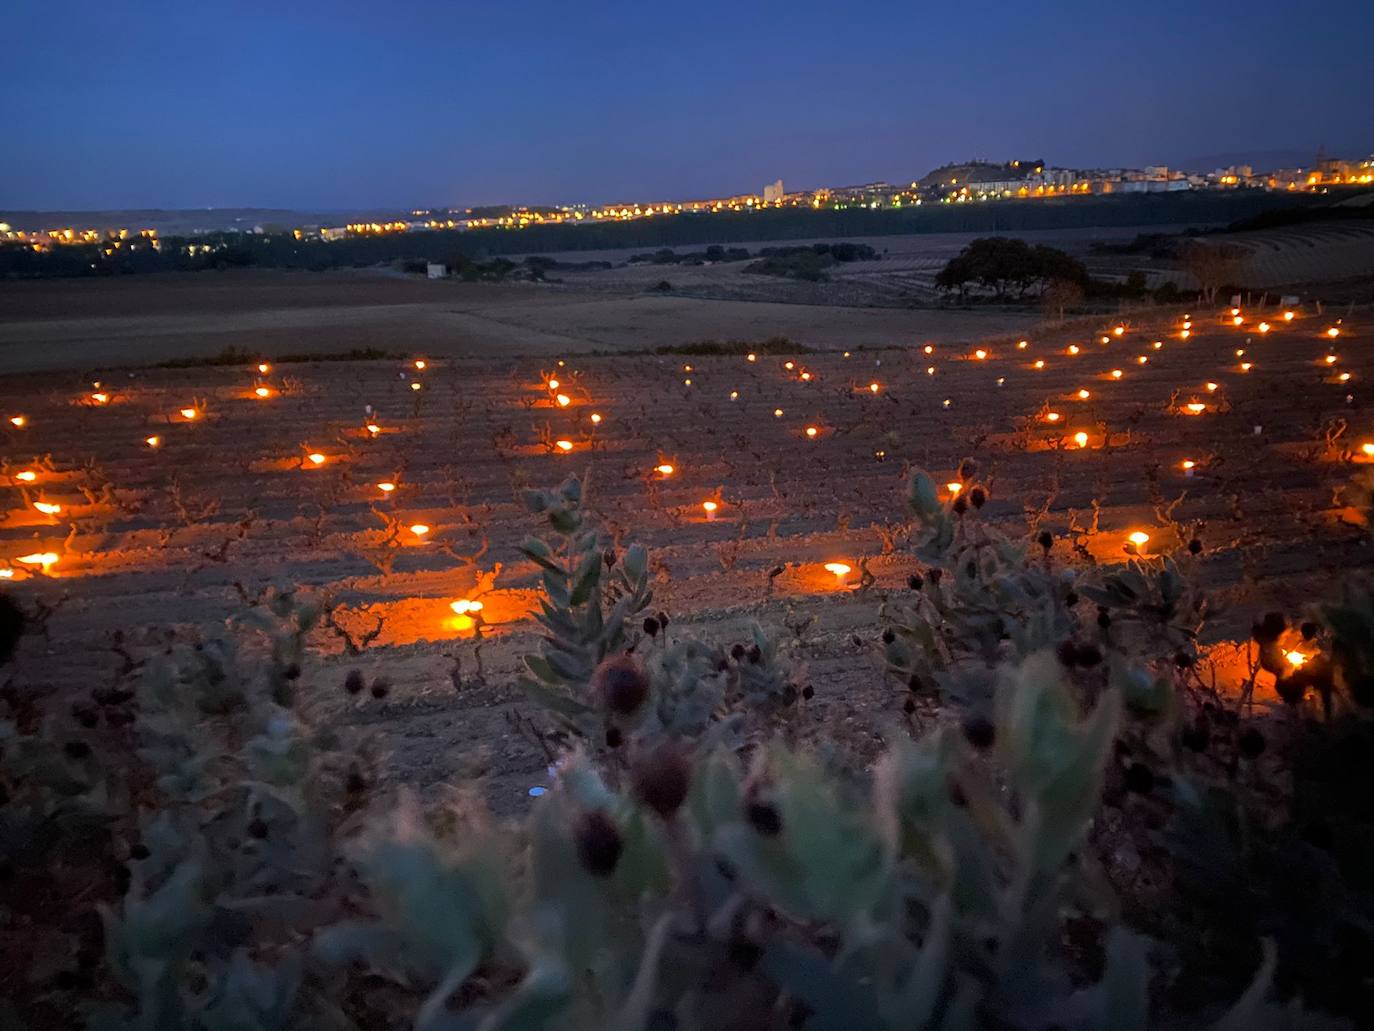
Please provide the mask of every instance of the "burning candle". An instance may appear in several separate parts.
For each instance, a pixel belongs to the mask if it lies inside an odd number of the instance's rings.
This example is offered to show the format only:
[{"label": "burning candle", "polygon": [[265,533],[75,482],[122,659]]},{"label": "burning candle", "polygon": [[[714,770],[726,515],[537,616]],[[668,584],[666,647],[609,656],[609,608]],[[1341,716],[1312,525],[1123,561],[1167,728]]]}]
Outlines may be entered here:
[{"label": "burning candle", "polygon": [[1290,310],[1284,312],[1283,315],[1284,320],[1290,322],[1294,319],[1294,313]]},{"label": "burning candle", "polygon": [[806,436],[813,439],[818,436],[818,428],[814,426],[808,426],[805,430]]},{"label": "burning candle", "polygon": [[963,487],[962,482],[954,481],[946,483],[946,488],[951,496],[957,496]]},{"label": "burning candle", "polygon": [[714,521],[718,507],[718,503],[712,500],[707,500],[702,503],[702,507],[706,515],[707,521]]},{"label": "burning candle", "polygon": [[1033,367],[1038,370],[1044,369],[1045,365],[1044,360],[1038,360],[1033,363]]},{"label": "burning candle", "polygon": [[784,363],[784,368],[789,371],[791,371],[795,368],[795,363],[790,360]]},{"label": "burning candle", "polygon": [[324,464],[326,460],[326,456],[323,453],[313,452],[307,455],[307,458],[310,463],[315,466],[320,466]]},{"label": "burning candle", "polygon": [[824,565],[825,570],[833,574],[836,578],[837,586],[842,586],[847,576],[851,571],[851,567],[847,564],[840,562],[831,562]]},{"label": "burning candle", "polygon": [[1308,660],[1308,656],[1299,651],[1293,650],[1286,653],[1285,658],[1295,670],[1301,668]]},{"label": "burning candle", "polygon": [[1325,363],[1329,365],[1335,364],[1338,360],[1338,356],[1334,354],[1328,354],[1324,359]]},{"label": "burning candle", "polygon": [[1061,415],[1056,411],[1048,411],[1045,416],[1046,421],[1053,423],[1060,421]]},{"label": "burning candle", "polygon": [[880,389],[880,385],[876,382],[872,382],[869,386],[869,391],[873,394],[877,394]]},{"label": "burning candle", "polygon": [[1138,364],[1144,365],[1148,363],[1148,356],[1144,355],[1140,355],[1137,359]]},{"label": "burning candle", "polygon": [[380,432],[380,426],[375,423],[367,423],[365,428],[369,435],[373,437],[377,436]]},{"label": "burning candle", "polygon": [[1128,535],[1127,539],[1130,546],[1128,550],[1141,551],[1150,539],[1150,535],[1143,531],[1134,531]]},{"label": "burning candle", "polygon": [[1081,449],[1086,448],[1088,444],[1089,438],[1087,432],[1079,431],[1074,436],[1074,443]]},{"label": "burning candle", "polygon": [[1113,330],[1114,335],[1118,337],[1122,336],[1125,331],[1125,327],[1118,324]]},{"label": "burning candle", "polygon": [[60,504],[38,501],[33,503],[33,507],[39,512],[50,516],[58,514],[63,510]]},{"label": "burning candle", "polygon": [[271,368],[270,364],[264,362],[258,364],[257,369],[260,374],[266,374],[270,372]]},{"label": "burning candle", "polygon": [[90,397],[93,403],[98,405],[102,405],[107,403],[109,399],[108,393],[101,391],[97,391],[90,394]]},{"label": "burning candle", "polygon": [[422,385],[417,381],[412,381],[410,384],[410,389],[413,391],[419,391],[422,389]]},{"label": "burning candle", "polygon": [[573,444],[571,441],[564,439],[555,441],[555,447],[565,453],[571,452],[573,449]]},{"label": "burning candle", "polygon": [[556,395],[555,402],[560,407],[566,407],[572,402],[568,395],[560,393]]},{"label": "burning candle", "polygon": [[397,488],[395,482],[383,481],[376,484],[381,493],[388,494],[392,492]]},{"label": "burning candle", "polygon": [[1269,332],[1270,327],[1268,322],[1261,321],[1257,326],[1257,331],[1261,334],[1265,334]]},{"label": "burning candle", "polygon": [[747,356],[747,361],[752,363],[757,361],[757,355],[754,353],[749,353]]},{"label": "burning candle", "polygon": [[180,414],[186,421],[193,421],[197,419],[199,415],[198,409],[191,407],[180,409]]},{"label": "burning candle", "polygon": [[418,537],[423,537],[429,534],[431,529],[429,525],[421,523],[416,523],[408,527],[411,533]]},{"label": "burning candle", "polygon": [[1185,411],[1193,415],[1198,415],[1203,413],[1206,409],[1206,405],[1199,402],[1190,402],[1184,405]]},{"label": "burning candle", "polygon": [[1070,355],[1076,355],[1080,353],[1080,348],[1075,344],[1070,344],[1067,349],[1067,353]]},{"label": "burning candle", "polygon": [[1196,463],[1190,459],[1186,459],[1181,462],[1181,467],[1186,477],[1191,477],[1195,468]]},{"label": "burning candle", "polygon": [[549,391],[553,392],[557,391],[560,385],[560,381],[555,378],[548,379],[548,387]]},{"label": "burning candle", "polygon": [[1017,344],[1017,349],[1023,350],[1028,347],[1028,340],[1020,340]]},{"label": "burning candle", "polygon": [[672,464],[667,463],[663,463],[655,467],[655,471],[665,477],[673,475],[675,468]]},{"label": "burning candle", "polygon": [[774,416],[780,418],[784,415],[783,409],[779,408],[775,408],[773,412]]},{"label": "burning candle", "polygon": [[598,413],[593,412],[590,416],[590,421],[595,425],[599,425],[602,421],[602,416]]},{"label": "burning candle", "polygon": [[270,389],[264,386],[255,387],[254,393],[258,398],[263,399],[269,397],[271,393]]},{"label": "burning candle", "polygon": [[1341,330],[1337,327],[1334,326],[1327,329],[1326,334],[1329,338],[1333,339],[1339,336]]},{"label": "burning candle", "polygon": [[416,359],[413,364],[417,370],[424,370],[427,366],[427,362],[422,359]]},{"label": "burning candle", "polygon": [[23,428],[27,423],[27,419],[24,415],[10,416],[9,422],[17,428]]},{"label": "burning candle", "polygon": [[1208,381],[1205,385],[1208,392],[1215,392],[1218,388],[1218,384],[1212,381]]},{"label": "burning candle", "polygon": [[978,360],[985,360],[988,356],[988,352],[984,349],[980,348],[974,351],[974,357]]},{"label": "burning candle", "polygon": [[1090,392],[1084,388],[1080,388],[1077,392],[1077,396],[1079,400],[1087,400],[1090,396]]},{"label": "burning candle", "polygon": [[1113,379],[1117,380],[1121,379],[1124,374],[1121,369],[1113,369],[1110,374]]},{"label": "burning candle", "polygon": [[145,438],[145,443],[148,447],[156,449],[161,445],[161,438],[156,435],[152,435]]},{"label": "burning candle", "polygon": [[37,478],[37,472],[30,470],[26,470],[15,473],[15,479],[26,482],[34,482]]},{"label": "burning candle", "polygon": [[59,561],[59,557],[56,553],[50,552],[43,552],[41,553],[33,553],[19,557],[17,561],[30,565],[38,565],[45,572]]},{"label": "burning candle", "polygon": [[932,345],[928,344],[924,346],[923,351],[926,355],[932,355],[935,349]]}]

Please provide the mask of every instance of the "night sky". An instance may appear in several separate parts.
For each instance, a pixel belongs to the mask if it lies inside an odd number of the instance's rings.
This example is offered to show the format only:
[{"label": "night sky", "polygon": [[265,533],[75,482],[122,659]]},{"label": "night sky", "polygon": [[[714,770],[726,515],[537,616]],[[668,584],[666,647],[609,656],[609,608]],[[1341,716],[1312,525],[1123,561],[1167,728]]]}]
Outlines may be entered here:
[{"label": "night sky", "polygon": [[878,0],[861,4],[408,2],[173,0],[4,0],[0,7],[1,208],[273,206],[313,209],[491,203],[677,199],[754,191],[778,176],[791,188],[913,178],[950,159],[1042,157],[1054,165],[1097,167],[1181,162],[1218,155],[1272,151],[1361,155],[1374,148],[1374,0],[1341,0],[1318,7],[1292,1],[940,4]]}]

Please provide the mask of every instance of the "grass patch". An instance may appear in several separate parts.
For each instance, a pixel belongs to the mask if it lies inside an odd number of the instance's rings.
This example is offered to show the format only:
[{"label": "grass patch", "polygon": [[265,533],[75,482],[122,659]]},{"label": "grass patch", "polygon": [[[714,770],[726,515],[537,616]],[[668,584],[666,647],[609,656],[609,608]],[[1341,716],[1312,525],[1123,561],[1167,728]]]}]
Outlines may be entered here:
[{"label": "grass patch", "polygon": [[709,356],[714,355],[743,355],[751,352],[771,355],[813,353],[815,349],[799,343],[786,336],[779,335],[760,341],[708,339],[680,344],[659,346],[653,353],[659,355]]},{"label": "grass patch", "polygon": [[277,363],[344,362],[371,361],[395,358],[399,356],[385,350],[376,348],[357,348],[345,351],[308,352],[273,356],[230,345],[214,355],[172,359],[155,364],[152,368],[167,369],[182,369],[233,366],[256,364],[264,360]]}]

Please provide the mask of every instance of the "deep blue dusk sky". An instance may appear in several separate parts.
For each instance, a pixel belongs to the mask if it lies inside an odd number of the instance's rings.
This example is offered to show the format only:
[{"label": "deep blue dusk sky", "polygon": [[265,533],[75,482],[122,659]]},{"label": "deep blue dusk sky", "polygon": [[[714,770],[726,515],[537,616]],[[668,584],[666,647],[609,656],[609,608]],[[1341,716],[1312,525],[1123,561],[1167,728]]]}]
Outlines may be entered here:
[{"label": "deep blue dusk sky", "polygon": [[1070,166],[1141,165],[1239,151],[1299,150],[1361,155],[1374,149],[1374,1],[1340,0],[1317,8],[1286,0],[1241,3],[1145,2],[929,4],[875,0],[865,4],[623,3],[298,0],[6,0],[0,3],[1,208],[273,206],[315,209],[401,205],[679,198],[755,190],[779,175],[793,188],[914,177],[949,159],[1024,156]]}]

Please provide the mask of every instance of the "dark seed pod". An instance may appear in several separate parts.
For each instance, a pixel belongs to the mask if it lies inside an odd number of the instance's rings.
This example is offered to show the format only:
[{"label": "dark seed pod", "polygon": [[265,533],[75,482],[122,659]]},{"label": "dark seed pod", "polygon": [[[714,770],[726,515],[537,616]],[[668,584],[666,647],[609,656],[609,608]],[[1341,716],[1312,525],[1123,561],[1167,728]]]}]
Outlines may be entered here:
[{"label": "dark seed pod", "polygon": [[346,791],[351,794],[357,795],[366,791],[368,785],[366,780],[360,771],[356,768],[351,768],[348,772],[346,777],[345,784]]},{"label": "dark seed pod", "polygon": [[1264,644],[1275,643],[1287,628],[1286,620],[1282,613],[1276,612],[1268,612],[1261,619],[1252,626],[1252,636],[1257,643]]},{"label": "dark seed pod", "polygon": [[247,826],[247,832],[253,838],[261,840],[267,837],[269,829],[267,823],[260,818],[254,818]]},{"label": "dark seed pod", "polygon": [[942,579],[943,571],[937,567],[928,571],[927,576],[931,584],[935,586],[939,585]]},{"label": "dark seed pod", "polygon": [[748,659],[751,664],[758,665],[762,660],[762,652],[760,647],[756,644],[749,649],[748,654]]},{"label": "dark seed pod", "polygon": [[612,549],[607,549],[603,554],[603,561],[608,569],[613,568],[617,560],[616,552]]},{"label": "dark seed pod", "polygon": [[1054,540],[1052,534],[1047,531],[1041,531],[1037,537],[1037,542],[1046,553],[1050,552],[1053,546]]},{"label": "dark seed pod", "polygon": [[795,703],[798,697],[798,692],[795,686],[788,684],[784,688],[781,700],[784,706],[789,707]]},{"label": "dark seed pod", "polygon": [[669,617],[667,613],[663,611],[657,612],[657,618],[661,627],[666,630],[669,624]]},{"label": "dark seed pod", "polygon": [[913,673],[909,676],[907,685],[910,692],[914,694],[920,692],[923,685],[920,677],[918,673]]},{"label": "dark seed pod", "polygon": [[151,853],[145,845],[141,843],[136,843],[130,847],[129,853],[132,860],[141,861],[148,859]]},{"label": "dark seed pod", "polygon": [[982,486],[976,486],[969,492],[969,500],[975,509],[981,509],[986,503],[988,499],[987,492]]},{"label": "dark seed pod", "polygon": [[88,757],[91,753],[91,748],[86,742],[78,740],[73,740],[65,743],[63,747],[64,753],[70,758],[74,760],[79,760]]},{"label": "dark seed pod", "polygon": [[782,831],[782,818],[776,806],[770,802],[752,801],[746,804],[745,811],[746,819],[756,832],[764,836],[771,837],[776,836]]},{"label": "dark seed pod", "polygon": [[952,508],[954,512],[959,515],[963,515],[967,512],[969,505],[968,500],[962,493],[955,498]]},{"label": "dark seed pod", "polygon": [[1202,542],[1197,538],[1193,538],[1188,541],[1187,550],[1193,555],[1198,555],[1202,552],[1203,548]]},{"label": "dark seed pod", "polygon": [[735,643],[731,648],[730,653],[731,657],[737,662],[743,659],[746,653],[746,647],[741,643]]},{"label": "dark seed pod", "polygon": [[1300,632],[1304,641],[1311,641],[1316,639],[1320,632],[1320,628],[1317,623],[1309,620],[1302,623],[1300,627]]},{"label": "dark seed pod", "polygon": [[916,709],[916,704],[914,699],[908,696],[905,700],[903,706],[904,712],[909,715],[913,714]]},{"label": "dark seed pod", "polygon": [[608,815],[598,809],[581,815],[577,821],[574,830],[576,852],[580,863],[587,872],[596,877],[608,877],[613,874],[623,850],[623,841],[617,825]]},{"label": "dark seed pod", "polygon": [[291,681],[299,679],[302,673],[300,665],[296,663],[292,663],[286,667],[283,673],[284,678]]},{"label": "dark seed pod", "polygon": [[645,633],[652,637],[656,636],[659,630],[659,623],[654,617],[650,616],[645,618],[643,622],[643,629]]},{"label": "dark seed pod", "polygon": [[1071,608],[1077,605],[1079,598],[1078,594],[1070,589],[1065,596],[1065,605]]},{"label": "dark seed pod", "polygon": [[1112,620],[1109,610],[1100,607],[1097,614],[1096,621],[1098,626],[1103,629],[1108,629],[1111,625]]},{"label": "dark seed pod", "polygon": [[622,716],[632,716],[643,704],[649,695],[649,682],[635,660],[624,654],[605,659],[595,670],[591,682],[592,694],[602,708]]},{"label": "dark seed pod", "polygon": [[363,675],[360,670],[354,669],[348,672],[345,679],[344,685],[346,692],[350,695],[356,695],[362,692],[365,686],[365,681]]},{"label": "dark seed pod", "polygon": [[383,699],[389,694],[390,688],[389,682],[385,679],[380,677],[373,681],[370,691],[372,696],[377,699]]},{"label": "dark seed pod", "polygon": [[612,726],[607,728],[605,738],[606,747],[613,749],[619,748],[623,743],[623,734],[619,727]]},{"label": "dark seed pod", "polygon": [[1078,659],[1078,649],[1076,644],[1071,640],[1066,640],[1061,642],[1056,648],[1056,655],[1060,663],[1064,666],[1070,668],[1074,667],[1077,663]]},{"label": "dark seed pod", "polygon": [[801,695],[804,700],[809,700],[813,698],[815,693],[814,686],[807,684],[802,690]]},{"label": "dark seed pod", "polygon": [[890,628],[883,631],[881,637],[884,644],[891,644],[895,639],[895,634]]},{"label": "dark seed pod", "polygon": [[652,752],[638,758],[632,768],[632,778],[635,795],[640,801],[666,820],[672,817],[686,798],[691,780],[691,765],[686,755],[672,743],[664,743]]},{"label": "dark seed pod", "polygon": [[1237,742],[1240,753],[1247,759],[1255,759],[1264,752],[1266,745],[1265,738],[1259,730],[1253,727],[1249,727],[1241,733]]},{"label": "dark seed pod", "polygon": [[984,750],[994,745],[996,733],[994,725],[987,717],[980,715],[974,715],[964,721],[962,727],[963,732],[970,745],[979,750]]},{"label": "dark seed pod", "polygon": [[924,581],[920,575],[916,574],[913,574],[908,577],[908,587],[914,591],[918,591],[923,587]]},{"label": "dark seed pod", "polygon": [[1302,702],[1308,686],[1308,678],[1297,671],[1294,675],[1277,678],[1275,686],[1278,694],[1285,703],[1295,706]]},{"label": "dark seed pod", "polygon": [[1076,664],[1085,668],[1091,668],[1101,663],[1103,656],[1099,648],[1091,643],[1077,647]]},{"label": "dark seed pod", "polygon": [[1126,768],[1125,775],[1125,786],[1128,791],[1140,794],[1147,794],[1153,789],[1155,777],[1150,768],[1140,763],[1133,763]]}]

